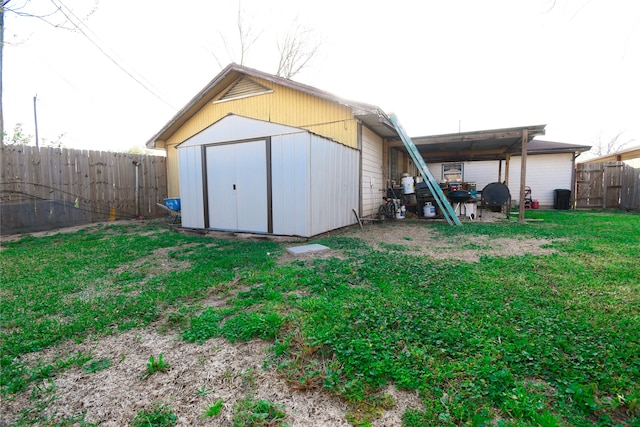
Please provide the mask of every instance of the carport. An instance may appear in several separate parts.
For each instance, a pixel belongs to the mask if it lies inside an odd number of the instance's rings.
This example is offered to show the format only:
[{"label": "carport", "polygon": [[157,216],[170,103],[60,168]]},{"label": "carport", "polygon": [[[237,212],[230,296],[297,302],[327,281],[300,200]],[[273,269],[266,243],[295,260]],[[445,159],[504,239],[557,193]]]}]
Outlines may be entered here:
[{"label": "carport", "polygon": [[[484,160],[498,160],[497,182],[505,182],[508,188],[509,169],[511,156],[521,156],[519,218],[519,222],[524,222],[524,202],[528,145],[536,136],[544,135],[546,125],[536,125],[507,128],[426,136],[412,138],[413,142],[424,159],[426,163]],[[389,142],[389,149],[405,150],[402,141],[398,140]]]}]

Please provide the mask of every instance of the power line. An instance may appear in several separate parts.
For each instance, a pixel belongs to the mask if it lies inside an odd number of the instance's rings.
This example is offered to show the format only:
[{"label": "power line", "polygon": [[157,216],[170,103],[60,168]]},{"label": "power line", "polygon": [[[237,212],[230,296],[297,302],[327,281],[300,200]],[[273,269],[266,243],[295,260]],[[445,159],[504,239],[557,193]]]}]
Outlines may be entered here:
[{"label": "power line", "polygon": [[[58,9],[77,30],[106,57],[115,65],[146,90],[162,102],[174,110],[178,109],[172,105],[130,72],[126,69],[90,37],[69,15],[70,14],[86,27],[90,31],[89,27],[85,24],[75,15],[71,9],[70,9],[59,0],[60,5],[56,4],[55,0],[51,0],[52,4],[58,8]],[[67,11],[66,13],[63,9],[63,6]],[[141,78],[145,80],[147,79]]]}]

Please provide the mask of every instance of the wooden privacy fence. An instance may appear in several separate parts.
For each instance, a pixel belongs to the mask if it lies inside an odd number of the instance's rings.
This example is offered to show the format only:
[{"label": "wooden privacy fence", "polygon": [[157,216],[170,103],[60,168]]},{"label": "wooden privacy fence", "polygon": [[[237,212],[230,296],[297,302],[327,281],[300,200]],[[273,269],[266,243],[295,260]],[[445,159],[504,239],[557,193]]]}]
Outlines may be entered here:
[{"label": "wooden privacy fence", "polygon": [[640,169],[632,167],[622,162],[603,162],[599,163],[583,163],[577,165],[576,174],[576,208],[617,208],[627,210],[640,210]]},{"label": "wooden privacy fence", "polygon": [[60,227],[100,221],[141,217],[158,217],[167,213],[156,205],[167,197],[165,157],[133,154],[44,147],[40,148],[22,145],[0,146],[0,234],[11,234],[52,229]]}]

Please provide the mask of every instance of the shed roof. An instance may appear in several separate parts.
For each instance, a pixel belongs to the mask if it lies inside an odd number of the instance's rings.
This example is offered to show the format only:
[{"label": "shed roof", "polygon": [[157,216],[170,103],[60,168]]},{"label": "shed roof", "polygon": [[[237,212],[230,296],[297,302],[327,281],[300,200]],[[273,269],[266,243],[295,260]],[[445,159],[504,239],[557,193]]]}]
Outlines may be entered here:
[{"label": "shed roof", "polygon": [[382,137],[397,138],[398,136],[387,114],[381,109],[374,105],[348,100],[310,86],[244,66],[233,63],[226,67],[165,124],[162,129],[146,142],[147,148],[155,148],[158,141],[166,140],[191,118],[199,110],[233,82],[242,75],[255,77],[317,97],[346,106],[352,109],[354,116]]}]

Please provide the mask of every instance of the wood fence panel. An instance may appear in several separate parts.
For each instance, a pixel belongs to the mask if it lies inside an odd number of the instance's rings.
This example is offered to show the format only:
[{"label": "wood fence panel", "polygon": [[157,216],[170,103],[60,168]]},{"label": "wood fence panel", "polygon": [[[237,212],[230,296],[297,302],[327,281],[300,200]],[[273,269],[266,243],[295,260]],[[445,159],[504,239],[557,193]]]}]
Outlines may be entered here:
[{"label": "wood fence panel", "polygon": [[[34,180],[34,176],[33,165],[31,160],[32,156],[22,156],[20,163],[20,168],[22,191],[26,193],[31,193],[32,191]],[[29,202],[28,201],[25,194],[25,201]]]},{"label": "wood fence panel", "polygon": [[621,203],[620,207],[623,209],[628,210],[640,211],[640,168],[636,168],[626,165],[623,171],[621,182],[622,186],[621,197]]},{"label": "wood fence panel", "polygon": [[576,178],[577,193],[575,199],[577,208],[589,208],[602,207],[603,200],[602,187],[604,170],[601,163],[586,163],[577,165]]},{"label": "wood fence panel", "polygon": [[84,212],[89,222],[94,222],[94,214],[91,208],[91,188],[89,178],[89,152],[86,150],[78,150],[76,153],[78,157],[76,174],[80,187],[78,193],[80,209]]},{"label": "wood fence panel", "polygon": [[604,208],[616,208],[620,206],[621,186],[621,173],[625,163],[619,162],[606,162],[604,165],[604,172],[603,176],[605,181],[603,188]]},{"label": "wood fence panel", "polygon": [[[0,222],[2,234],[43,230],[82,223],[102,221],[112,218],[133,218],[140,214],[146,217],[162,217],[167,213],[155,204],[166,198],[167,191],[165,161],[164,157],[59,148],[23,146],[0,146]],[[138,178],[136,187],[136,162],[138,162]]]},{"label": "wood fence panel", "polygon": [[618,208],[628,210],[640,210],[640,170],[632,167],[622,162],[603,162],[597,163],[578,164],[576,170],[576,208]]}]

